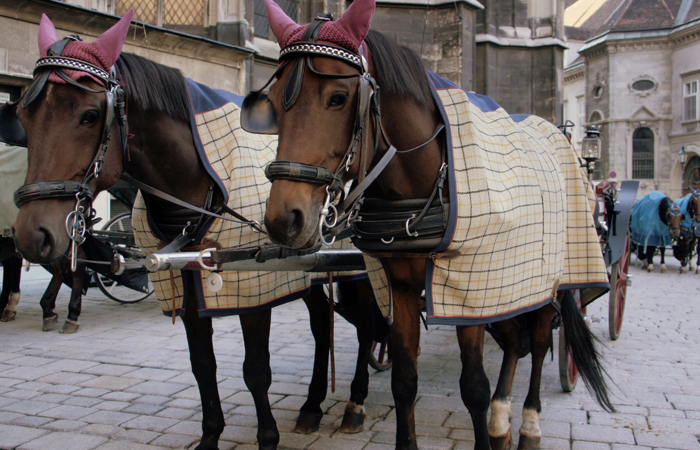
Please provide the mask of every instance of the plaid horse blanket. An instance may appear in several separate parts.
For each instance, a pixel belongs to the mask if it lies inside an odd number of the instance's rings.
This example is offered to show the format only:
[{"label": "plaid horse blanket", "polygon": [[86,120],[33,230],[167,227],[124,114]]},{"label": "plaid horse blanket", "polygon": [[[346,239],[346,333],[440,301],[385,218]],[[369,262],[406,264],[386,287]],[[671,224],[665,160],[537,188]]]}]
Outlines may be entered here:
[{"label": "plaid horse blanket", "polygon": [[7,146],[1,143],[0,145],[0,233],[5,234],[3,230],[9,230],[12,226],[18,214],[19,210],[14,203],[14,193],[18,188],[24,184],[28,168],[27,149],[23,147]]},{"label": "plaid horse blanket", "polygon": [[[264,175],[263,167],[276,158],[277,137],[246,133],[240,126],[240,106],[244,98],[228,92],[212,89],[188,79],[187,84],[193,109],[191,123],[197,151],[205,167],[225,196],[229,207],[249,219],[263,222],[265,207],[271,184]],[[200,316],[218,316],[247,313],[276,306],[303,297],[313,284],[327,282],[324,277],[303,272],[221,272],[223,287],[218,293],[204,289],[204,282],[210,271],[194,271],[195,292]],[[256,232],[244,224],[210,218],[197,242],[217,243],[222,249],[259,245],[268,242],[266,234]],[[184,314],[184,304],[188,301],[186,288],[183,284],[183,271],[173,272],[173,283],[169,271],[151,273],[158,300],[165,315],[171,315],[174,306],[178,315]],[[156,252],[164,240],[139,193],[133,210],[133,223],[137,244],[146,253]],[[367,276],[359,273],[340,274],[339,281]],[[333,248],[349,248],[350,242],[335,244]]]},{"label": "plaid horse blanket", "polygon": [[[529,115],[510,116],[490,98],[465,91],[449,81],[429,72],[435,95],[448,131],[448,150],[450,209],[448,228],[443,240],[427,261],[426,281],[427,321],[434,324],[471,325],[493,322],[536,309],[550,302],[557,290],[582,289],[582,302],[586,304],[609,290],[608,278],[591,211],[595,198],[575,151],[561,131],[543,119]],[[391,291],[387,273],[382,260],[366,256],[367,269],[378,301],[385,315],[391,316]]]}]

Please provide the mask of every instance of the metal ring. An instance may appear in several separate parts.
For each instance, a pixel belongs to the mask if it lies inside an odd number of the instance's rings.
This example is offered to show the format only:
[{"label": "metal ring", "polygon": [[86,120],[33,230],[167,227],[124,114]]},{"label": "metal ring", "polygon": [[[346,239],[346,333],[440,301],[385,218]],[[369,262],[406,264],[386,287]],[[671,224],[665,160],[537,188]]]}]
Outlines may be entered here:
[{"label": "metal ring", "polygon": [[210,252],[215,251],[218,249],[216,248],[209,248],[202,250],[197,257],[196,260],[203,269],[211,271],[215,271],[219,269],[218,268],[217,266],[210,266],[206,265],[203,261],[204,253],[206,252]]},{"label": "metal ring", "polygon": [[408,219],[407,220],[405,224],[405,228],[406,232],[409,237],[418,237],[419,235],[419,233],[417,231],[412,233],[410,232],[409,228],[411,221],[412,220],[416,218],[416,215],[414,214]]},{"label": "metal ring", "polygon": [[395,237],[391,237],[391,239],[389,240],[385,240],[385,238],[382,238],[380,239],[382,243],[387,244],[387,245],[393,243]]},{"label": "metal ring", "polygon": [[[327,228],[332,228],[336,226],[338,217],[338,213],[336,208],[333,204],[329,204],[327,208],[325,208],[326,212],[326,215],[322,215],[323,220],[324,224]],[[329,216],[333,218],[332,223],[329,223],[327,219],[328,219]]]}]

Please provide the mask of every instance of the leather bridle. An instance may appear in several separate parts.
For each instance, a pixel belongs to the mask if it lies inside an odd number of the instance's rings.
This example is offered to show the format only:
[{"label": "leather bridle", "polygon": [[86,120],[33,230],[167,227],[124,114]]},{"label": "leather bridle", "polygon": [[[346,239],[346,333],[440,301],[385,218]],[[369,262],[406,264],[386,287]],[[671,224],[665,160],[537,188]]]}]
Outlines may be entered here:
[{"label": "leather bridle", "polygon": [[[103,169],[105,156],[111,137],[111,129],[115,116],[118,123],[121,145],[123,167],[124,171],[128,160],[127,125],[126,108],[124,92],[117,79],[116,68],[112,67],[109,73],[98,67],[81,60],[61,56],[67,44],[73,41],[83,40],[78,36],[68,36],[48,47],[47,56],[39,59],[34,70],[35,79],[21,100],[22,107],[26,108],[35,101],[43,90],[52,72],[71,85],[91,93],[104,93],[106,98],[106,108],[101,139],[94,157],[87,169],[84,179],[80,182],[69,180],[40,181],[26,184],[17,189],[14,195],[15,204],[19,208],[26,203],[35,200],[76,198],[75,209],[66,217],[66,230],[74,247],[84,241],[84,235],[90,223],[94,218],[95,212],[92,207],[93,195],[88,182],[98,178]],[[104,89],[94,89],[73,79],[65,73],[64,69],[74,70],[88,73],[102,82]],[[77,261],[73,250],[72,263],[73,271]],[[26,145],[26,133],[24,141],[18,143]]]}]

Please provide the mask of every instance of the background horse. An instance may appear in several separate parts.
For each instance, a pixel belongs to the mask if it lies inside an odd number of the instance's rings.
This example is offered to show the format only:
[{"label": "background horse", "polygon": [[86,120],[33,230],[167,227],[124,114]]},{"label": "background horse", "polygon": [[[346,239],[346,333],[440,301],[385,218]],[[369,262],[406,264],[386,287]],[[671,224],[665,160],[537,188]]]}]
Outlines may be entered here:
[{"label": "background horse", "polygon": [[[426,288],[426,266],[442,258],[450,265],[454,254],[435,253],[436,240],[423,241],[423,247],[406,245],[406,236],[430,238],[444,231],[446,201],[442,191],[465,191],[467,186],[451,186],[452,178],[445,179],[444,138],[441,115],[432,96],[431,84],[419,57],[410,50],[391,43],[379,33],[368,31],[374,6],[374,0],[355,0],[336,23],[327,16],[300,27],[271,0],[265,0],[271,27],[282,47],[281,60],[268,96],[261,91],[249,94],[244,103],[242,125],[251,132],[279,132],[278,159],[265,170],[273,181],[265,218],[266,229],[274,242],[293,248],[312,248],[327,229],[326,241],[336,230],[333,225],[356,221],[356,246],[386,257],[379,266],[374,258],[365,258],[375,290],[382,283],[390,284],[393,352],[392,385],[397,417],[396,449],[417,449],[414,410],[417,387],[416,359],[420,333],[419,310],[421,291]],[[531,308],[531,312],[497,323],[506,347],[499,381],[493,397],[491,423],[487,426],[490,390],[483,366],[484,325],[458,325],[457,330],[462,366],[460,385],[462,399],[473,419],[476,449],[509,448],[511,439],[509,419],[512,383],[524,333],[530,332],[533,359],[529,390],[524,406],[519,448],[538,448],[541,434],[538,423],[541,406],[539,394],[543,360],[551,341],[551,327],[556,308],[550,303]],[[575,361],[601,405],[612,410],[590,333],[586,327],[570,292],[558,296],[568,342],[572,342]],[[591,222],[591,252],[586,264],[596,264],[602,289],[607,283],[600,250]],[[494,240],[502,224],[495,220],[479,239]],[[585,186],[579,167],[573,157],[573,183]],[[355,190],[346,197],[338,190],[349,180],[355,180]],[[490,111],[498,108],[492,100],[480,96],[475,100]],[[547,128],[550,140],[567,139],[552,125]],[[466,205],[467,212],[478,222],[480,205]],[[484,265],[484,286],[497,282]],[[353,204],[364,188],[367,197],[362,205]],[[588,203],[584,202],[587,223],[592,221]],[[381,236],[372,242],[363,244],[367,236]],[[525,151],[515,150],[505,158],[510,159]],[[525,195],[514,190],[503,194],[512,196]],[[505,244],[521,248],[522,241]],[[549,175],[560,170],[549,165]],[[477,189],[486,190],[479,177]],[[530,200],[534,203],[542,200],[539,194]],[[470,123],[470,117],[463,116],[462,124]],[[508,171],[518,171],[517,162]],[[377,276],[386,269],[388,277]],[[378,85],[382,96],[375,95]]]},{"label": "background horse", "polygon": [[[665,265],[665,248],[678,243],[681,236],[681,222],[683,218],[679,207],[673,208],[673,201],[659,191],[654,191],[635,201],[632,213],[631,228],[631,239],[637,246],[637,257],[643,261],[642,268],[654,273],[653,257],[658,249],[661,257],[660,268],[662,273],[666,273],[667,269]],[[674,246],[674,255],[676,251]]]},{"label": "background horse", "polygon": [[[681,262],[680,273],[686,273],[688,264],[690,272],[700,273],[700,240],[697,235],[700,235],[700,190],[695,190],[691,187],[694,191],[673,203],[677,210],[679,210],[682,221],[680,225],[680,235],[673,249],[674,256]],[[692,258],[697,255],[697,262],[694,268]]]},{"label": "background horse", "polygon": [[[39,42],[42,56],[53,53],[52,65],[38,71],[34,83],[19,103],[10,104],[0,111],[0,137],[16,141],[26,132],[29,161],[26,190],[51,182],[64,197],[39,199],[23,203],[13,228],[16,246],[28,260],[43,263],[57,261],[67,253],[71,243],[66,231],[66,217],[79,218],[78,211],[90,217],[89,197],[112,186],[127,168],[134,179],[186,202],[221,212],[227,194],[217,184],[198,153],[191,124],[195,121],[187,85],[216,96],[229,95],[185,80],[180,72],[133,55],[119,55],[133,15],[133,9],[94,42],[89,44],[69,39],[58,41],[54,27],[45,15],[41,19]],[[217,386],[215,355],[213,349],[211,316],[200,316],[196,285],[202,281],[198,273],[184,272],[156,285],[156,289],[183,286],[189,300],[181,308],[171,307],[173,316],[180,315],[185,326],[192,369],[198,384],[202,403],[202,439],[197,449],[215,449],[225,424]],[[240,317],[245,347],[244,380],[254,399],[258,418],[258,444],[261,449],[274,449],[280,440],[267,395],[271,380],[269,357],[270,309],[275,303],[244,309]],[[322,411],[319,404],[325,399],[329,343],[328,326],[329,306],[321,286],[313,286],[304,299],[311,313],[311,324],[317,347],[309,398],[302,408],[297,430],[309,432],[318,427]],[[213,220],[188,213],[154,195],[144,194],[147,211],[135,207],[135,224],[163,231],[162,240],[170,241],[191,224],[202,223],[200,231],[212,226]],[[368,377],[367,366],[373,331],[362,325],[357,327],[360,341],[357,370],[346,415],[355,431],[364,414],[363,401],[367,393]],[[249,144],[244,133],[222,150],[223,158]],[[364,288],[358,283],[358,300],[366,311],[373,298],[366,282]],[[266,162],[251,160],[252,166],[239,168],[250,178],[257,176],[255,167]],[[257,279],[264,277],[265,273],[250,273],[250,289],[258,289]],[[291,290],[285,301],[302,294],[288,285],[272,286]],[[142,229],[135,229],[140,248],[147,238]],[[239,107],[232,103],[224,103],[235,119]],[[110,78],[108,72],[114,63],[119,82]],[[264,198],[248,195],[255,205],[264,204]],[[158,300],[167,305],[169,301],[160,291]],[[266,145],[274,145],[274,139],[265,139]],[[249,229],[247,225],[236,224],[237,229]],[[121,105],[121,88],[126,99]],[[173,288],[172,303],[178,297]],[[194,236],[198,245],[203,238]],[[183,291],[178,298],[184,302]]]},{"label": "background horse", "polygon": [[[72,288],[67,319],[59,332],[64,333],[74,333],[78,330],[82,296],[87,289],[86,266],[81,263],[75,273],[70,271],[68,261],[63,261],[43,267],[52,274],[52,278],[40,301],[43,314],[42,330],[49,331],[58,323],[58,315],[54,312],[56,299],[62,283]],[[14,203],[14,192],[25,182],[27,167],[27,152],[24,147],[0,145],[0,230],[5,236],[5,230],[9,230],[17,215],[18,210]],[[0,322],[6,322],[15,320],[21,293],[20,289],[22,258],[17,255],[12,237],[0,237],[0,259],[3,265],[3,284],[0,299]]]}]

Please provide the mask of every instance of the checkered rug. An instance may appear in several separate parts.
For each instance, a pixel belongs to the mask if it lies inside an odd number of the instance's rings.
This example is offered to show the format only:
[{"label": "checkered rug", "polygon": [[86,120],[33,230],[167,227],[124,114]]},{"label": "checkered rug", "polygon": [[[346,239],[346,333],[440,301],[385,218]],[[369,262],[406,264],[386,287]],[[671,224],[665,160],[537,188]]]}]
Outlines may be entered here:
[{"label": "checkered rug", "polygon": [[[264,166],[275,159],[277,137],[246,133],[240,126],[240,106],[243,98],[223,91],[213,90],[188,79],[188,86],[195,112],[193,124],[201,160],[220,188],[228,194],[227,206],[251,220],[263,222],[265,207],[271,184],[264,175]],[[220,292],[212,292],[202,287],[209,271],[196,271],[194,277],[200,316],[216,316],[246,313],[275,306],[299,298],[307,292],[312,284],[326,281],[317,274],[313,275],[303,272],[221,272],[224,283]],[[215,219],[205,235],[206,240],[217,242],[223,249],[258,245],[269,242],[265,234],[257,233],[247,225]],[[175,292],[173,292],[169,271],[151,273],[158,299],[165,314],[170,315],[174,304],[178,315],[183,313],[183,298],[186,294],[180,271],[174,273]],[[143,199],[139,193],[134,209],[133,221],[138,245],[147,253],[156,252],[161,241],[154,236]],[[345,242],[333,248],[349,248],[350,242]],[[344,274],[346,279],[354,275]]]},{"label": "checkered rug", "polygon": [[19,210],[14,203],[14,194],[16,190],[24,184],[27,172],[28,165],[27,156],[27,149],[23,147],[6,146],[0,142],[0,233],[11,228],[18,214]]},{"label": "checkered rug", "polygon": [[[583,303],[590,302],[609,289],[606,270],[592,218],[591,207],[594,197],[574,150],[564,135],[553,125],[538,117],[527,115],[510,116],[490,98],[465,92],[450,82],[431,74],[444,119],[449,125],[451,141],[448,151],[451,209],[448,230],[442,243],[435,251],[438,258],[428,260],[426,278],[426,294],[429,323],[464,325],[479,324],[507,318],[540,307],[549,302],[556,290],[581,288]],[[386,315],[391,316],[390,282],[380,260],[365,257],[378,301]],[[441,252],[457,252],[459,257],[440,259]]]}]

